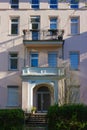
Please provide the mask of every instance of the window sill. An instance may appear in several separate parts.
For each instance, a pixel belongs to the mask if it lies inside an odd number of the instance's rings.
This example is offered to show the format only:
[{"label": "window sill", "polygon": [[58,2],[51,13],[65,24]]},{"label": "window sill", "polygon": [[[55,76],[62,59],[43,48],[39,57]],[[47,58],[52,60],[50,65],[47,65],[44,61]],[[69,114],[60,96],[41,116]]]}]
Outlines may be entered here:
[{"label": "window sill", "polygon": [[8,71],[20,71],[17,69],[8,69]]},{"label": "window sill", "polygon": [[8,105],[5,107],[11,107],[12,108],[16,107],[20,107],[20,105]]},{"label": "window sill", "polygon": [[69,34],[66,36],[76,36],[81,34],[79,33],[75,34]]},{"label": "window sill", "polygon": [[20,34],[8,34],[8,36],[18,36]]},{"label": "window sill", "polygon": [[70,67],[70,71],[81,71],[78,69],[71,69]]}]

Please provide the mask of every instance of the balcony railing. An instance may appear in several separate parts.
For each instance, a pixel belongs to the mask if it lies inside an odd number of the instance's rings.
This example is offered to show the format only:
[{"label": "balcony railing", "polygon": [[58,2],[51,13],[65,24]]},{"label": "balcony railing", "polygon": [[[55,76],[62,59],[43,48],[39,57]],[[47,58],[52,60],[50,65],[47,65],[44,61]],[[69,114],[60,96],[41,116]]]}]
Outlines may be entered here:
[{"label": "balcony railing", "polygon": [[49,67],[26,67],[22,69],[22,76],[45,76],[43,75],[47,76],[45,75],[50,76],[64,76],[64,68],[62,67],[55,67],[57,68]]},{"label": "balcony railing", "polygon": [[62,41],[63,39],[64,30],[53,29],[45,30],[25,30],[27,29],[23,30],[24,38],[24,40],[36,40],[34,41],[41,40],[55,40]]}]

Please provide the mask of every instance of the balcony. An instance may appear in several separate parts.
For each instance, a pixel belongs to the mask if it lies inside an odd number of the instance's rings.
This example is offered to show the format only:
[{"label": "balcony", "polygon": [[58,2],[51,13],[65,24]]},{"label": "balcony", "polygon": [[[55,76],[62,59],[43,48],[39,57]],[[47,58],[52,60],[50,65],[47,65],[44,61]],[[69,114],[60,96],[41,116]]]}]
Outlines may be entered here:
[{"label": "balcony", "polygon": [[47,30],[23,30],[24,37],[23,38],[23,42],[25,46],[30,46],[28,47],[35,46],[33,47],[42,46],[49,46],[47,47],[54,46],[61,46],[63,43],[63,38],[64,30],[56,30],[58,29],[54,30],[49,30],[51,29]]},{"label": "balcony", "polygon": [[25,67],[27,68],[23,68],[22,71],[22,76],[64,76],[64,68],[62,67],[55,67],[57,68],[49,67]]}]

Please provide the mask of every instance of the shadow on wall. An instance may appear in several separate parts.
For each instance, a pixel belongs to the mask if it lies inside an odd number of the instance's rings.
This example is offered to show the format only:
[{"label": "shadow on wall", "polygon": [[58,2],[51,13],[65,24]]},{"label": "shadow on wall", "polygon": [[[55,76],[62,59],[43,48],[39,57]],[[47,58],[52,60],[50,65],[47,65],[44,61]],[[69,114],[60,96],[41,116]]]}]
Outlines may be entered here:
[{"label": "shadow on wall", "polygon": [[80,92],[80,98],[81,102],[86,103],[87,105],[87,32],[85,32],[78,35],[68,37],[70,38],[65,39],[64,48],[64,64],[68,65],[66,64],[70,65],[69,53],[72,52],[79,52],[79,69],[78,74],[79,78]]},{"label": "shadow on wall", "polygon": [[[16,37],[16,38],[0,43],[0,64],[1,62],[0,69],[0,100],[1,98],[0,103],[0,107],[1,109],[3,105],[4,108],[7,104],[7,86],[10,85],[18,86],[21,91],[21,71],[24,66],[24,51],[23,38],[21,37]],[[13,71],[9,70],[9,53],[12,52],[18,52],[18,69],[17,71]],[[21,94],[20,92],[20,96],[21,98]]]}]

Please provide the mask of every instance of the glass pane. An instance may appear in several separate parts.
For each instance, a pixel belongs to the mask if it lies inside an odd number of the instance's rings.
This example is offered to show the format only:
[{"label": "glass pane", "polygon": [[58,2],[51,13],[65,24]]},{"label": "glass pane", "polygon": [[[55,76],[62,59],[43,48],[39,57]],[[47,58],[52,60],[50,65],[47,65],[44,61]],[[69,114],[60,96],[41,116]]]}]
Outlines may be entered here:
[{"label": "glass pane", "polygon": [[32,4],[39,4],[39,0],[32,0]]},{"label": "glass pane", "polygon": [[46,87],[43,86],[39,88],[38,91],[39,92],[49,92],[49,89]]},{"label": "glass pane", "polygon": [[38,32],[34,31],[32,31],[32,40],[38,40]]},{"label": "glass pane", "polygon": [[12,0],[12,4],[18,4],[19,2],[19,0]]},{"label": "glass pane", "polygon": [[50,105],[50,94],[43,94],[43,110],[46,110],[44,111],[48,110],[48,109]]},{"label": "glass pane", "polygon": [[13,69],[17,69],[17,63],[18,63],[17,59],[11,59],[11,60],[10,64],[11,62],[10,68]]},{"label": "glass pane", "polygon": [[11,20],[13,24],[13,22],[14,22],[18,23],[18,19],[13,19]]},{"label": "glass pane", "polygon": [[38,59],[32,59],[31,62],[31,67],[38,67]]},{"label": "glass pane", "polygon": [[39,0],[32,0],[32,8],[38,9],[39,7]]},{"label": "glass pane", "polygon": [[50,29],[57,29],[57,25],[55,24],[50,24]]},{"label": "glass pane", "polygon": [[57,5],[50,5],[50,8],[57,9]]},{"label": "glass pane", "polygon": [[71,34],[77,34],[78,32],[78,18],[72,18],[71,21]]},{"label": "glass pane", "polygon": [[50,0],[50,8],[57,9],[57,0]]},{"label": "glass pane", "polygon": [[37,22],[37,24],[33,23],[32,24],[32,29],[39,29],[38,24]]},{"label": "glass pane", "polygon": [[32,5],[32,8],[37,9],[39,8],[39,5]]},{"label": "glass pane", "polygon": [[79,56],[77,52],[77,54],[75,53],[71,53],[70,55],[70,59],[71,69],[78,69],[79,59],[79,57],[77,56]]},{"label": "glass pane", "polygon": [[53,4],[57,4],[57,0],[50,0],[50,3]]},{"label": "glass pane", "polygon": [[77,0],[71,0],[71,8],[76,8],[74,9],[78,8],[78,5],[79,1]]},{"label": "glass pane", "polygon": [[19,101],[18,98],[18,87],[8,87],[8,105],[17,106]]},{"label": "glass pane", "polygon": [[77,24],[75,24],[71,26],[71,34],[77,34],[78,32],[78,28]]},{"label": "glass pane", "polygon": [[19,55],[17,54],[10,54],[10,57],[17,57]]},{"label": "glass pane", "polygon": [[55,53],[53,54],[49,53],[48,56],[48,63],[50,67],[56,67],[57,65],[57,54]]},{"label": "glass pane", "polygon": [[50,18],[50,22],[56,22],[57,20],[57,18]]},{"label": "glass pane", "polygon": [[18,25],[16,24],[12,24],[11,29],[11,34],[18,34]]},{"label": "glass pane", "polygon": [[50,29],[57,29],[57,18],[50,18]]},{"label": "glass pane", "polygon": [[71,21],[73,23],[78,23],[78,19],[76,18],[72,18]]},{"label": "glass pane", "polygon": [[40,17],[38,16],[34,17],[31,17],[31,22],[40,22]]},{"label": "glass pane", "polygon": [[37,103],[38,107],[37,105],[38,108],[38,111],[41,111],[41,94],[39,94],[37,95],[37,99],[38,105]]},{"label": "glass pane", "polygon": [[31,58],[32,57],[38,58],[38,54],[31,54]]}]

